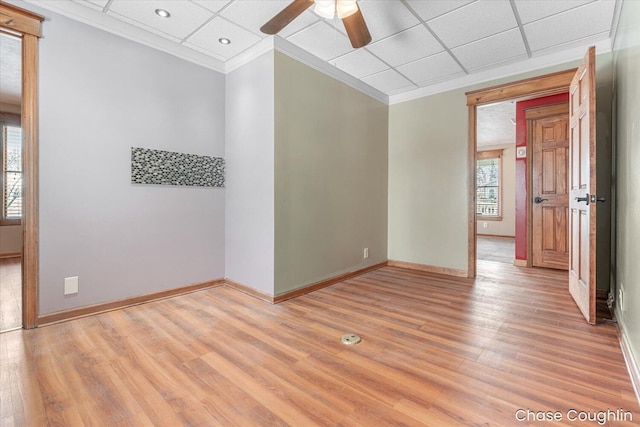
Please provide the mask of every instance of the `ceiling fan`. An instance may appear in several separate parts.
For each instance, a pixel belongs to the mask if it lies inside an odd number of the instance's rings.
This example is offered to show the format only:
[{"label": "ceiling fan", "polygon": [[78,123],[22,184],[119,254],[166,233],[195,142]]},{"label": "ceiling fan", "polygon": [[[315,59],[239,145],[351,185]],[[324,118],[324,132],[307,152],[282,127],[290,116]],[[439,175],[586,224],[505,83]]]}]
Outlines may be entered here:
[{"label": "ceiling fan", "polygon": [[328,19],[332,19],[337,15],[342,21],[351,43],[354,48],[359,48],[368,44],[372,39],[360,9],[357,4],[357,0],[295,0],[260,28],[263,33],[273,35],[279,32],[312,5],[315,4],[314,11],[320,16]]}]

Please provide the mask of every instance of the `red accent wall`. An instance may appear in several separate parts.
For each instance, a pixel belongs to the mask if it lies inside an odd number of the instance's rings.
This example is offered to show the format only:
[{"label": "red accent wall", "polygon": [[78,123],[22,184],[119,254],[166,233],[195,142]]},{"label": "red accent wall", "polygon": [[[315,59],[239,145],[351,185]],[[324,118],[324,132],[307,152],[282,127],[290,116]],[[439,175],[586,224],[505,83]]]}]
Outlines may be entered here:
[{"label": "red accent wall", "polygon": [[[521,260],[527,260],[527,184],[527,158],[520,159],[516,158],[516,197],[515,201],[516,207],[516,219],[515,258]],[[525,113],[525,109],[569,101],[569,93],[554,95],[518,102],[516,104],[516,147],[527,146],[527,133]],[[533,153],[527,152],[527,157]]]}]

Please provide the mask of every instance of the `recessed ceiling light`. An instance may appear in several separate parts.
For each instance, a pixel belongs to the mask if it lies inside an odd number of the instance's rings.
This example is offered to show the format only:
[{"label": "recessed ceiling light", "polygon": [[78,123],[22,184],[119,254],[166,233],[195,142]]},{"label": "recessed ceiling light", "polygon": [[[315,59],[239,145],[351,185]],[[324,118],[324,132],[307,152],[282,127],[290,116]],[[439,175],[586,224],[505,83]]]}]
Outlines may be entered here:
[{"label": "recessed ceiling light", "polygon": [[222,37],[224,38],[219,38],[219,43],[226,45],[230,44],[231,43],[230,39],[226,38]]},{"label": "recessed ceiling light", "polygon": [[158,9],[155,10],[155,14],[163,18],[169,18],[171,15],[167,10],[158,8],[160,9]]}]

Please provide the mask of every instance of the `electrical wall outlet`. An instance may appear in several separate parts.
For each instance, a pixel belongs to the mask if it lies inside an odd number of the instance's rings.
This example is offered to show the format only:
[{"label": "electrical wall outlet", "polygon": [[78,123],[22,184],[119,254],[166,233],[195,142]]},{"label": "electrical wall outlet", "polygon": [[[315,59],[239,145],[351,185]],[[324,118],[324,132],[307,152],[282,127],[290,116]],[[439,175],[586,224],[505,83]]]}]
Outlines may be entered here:
[{"label": "electrical wall outlet", "polygon": [[368,259],[369,257],[369,250],[368,248],[364,248],[363,257],[364,259]]},{"label": "electrical wall outlet", "polygon": [[486,229],[488,228],[488,224],[487,222],[483,222],[483,228]]},{"label": "electrical wall outlet", "polygon": [[64,295],[68,295],[77,294],[79,290],[79,283],[78,276],[73,276],[75,277],[66,277],[64,280]]}]

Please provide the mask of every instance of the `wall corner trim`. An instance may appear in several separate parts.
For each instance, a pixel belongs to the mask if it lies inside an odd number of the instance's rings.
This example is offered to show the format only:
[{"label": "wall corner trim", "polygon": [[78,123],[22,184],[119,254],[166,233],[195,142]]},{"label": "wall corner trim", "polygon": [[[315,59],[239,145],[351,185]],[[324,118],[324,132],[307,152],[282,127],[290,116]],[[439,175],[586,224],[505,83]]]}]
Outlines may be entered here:
[{"label": "wall corner trim", "polygon": [[230,288],[248,295],[263,301],[273,304],[274,302],[274,297],[269,294],[256,289],[252,287],[230,279],[226,278],[224,280],[224,285]]},{"label": "wall corner trim", "polygon": [[209,281],[197,283],[181,287],[166,290],[144,295],[108,302],[67,310],[60,311],[40,316],[38,316],[37,323],[38,327],[51,324],[88,316],[151,302],[215,287],[222,286],[225,280],[221,278]]}]

